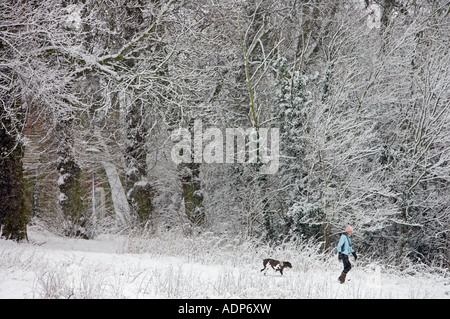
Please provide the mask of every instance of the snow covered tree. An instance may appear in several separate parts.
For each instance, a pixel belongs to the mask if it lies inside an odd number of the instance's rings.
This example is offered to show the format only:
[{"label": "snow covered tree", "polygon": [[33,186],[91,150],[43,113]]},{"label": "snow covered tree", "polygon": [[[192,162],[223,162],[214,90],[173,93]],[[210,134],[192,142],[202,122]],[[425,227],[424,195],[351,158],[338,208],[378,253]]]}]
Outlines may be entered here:
[{"label": "snow covered tree", "polygon": [[[29,192],[34,189],[33,212],[46,210],[45,220],[58,220],[58,232],[87,236],[96,233],[87,229],[107,217],[94,214],[97,186],[105,191],[115,230],[179,226],[222,233],[243,234],[276,243],[301,237],[320,241],[325,251],[333,248],[336,236],[346,224],[353,224],[362,253],[400,263],[411,260],[449,266],[448,234],[450,210],[448,206],[449,170],[449,99],[448,4],[444,1],[281,1],[270,0],[252,1],[123,1],[6,1],[0,2],[0,78],[1,194],[11,199],[0,213],[4,236],[19,240],[26,237],[26,225],[31,214]],[[264,128],[278,128],[280,133],[280,165],[276,174],[262,175],[263,163],[206,163],[197,148],[211,151],[207,139],[194,144],[191,162],[178,164],[171,161],[171,133],[187,128],[193,137],[199,119],[203,124],[202,133],[209,129],[252,129],[261,137]],[[261,159],[263,140],[257,139],[256,159]],[[30,157],[34,157],[33,180],[29,180]]]}]

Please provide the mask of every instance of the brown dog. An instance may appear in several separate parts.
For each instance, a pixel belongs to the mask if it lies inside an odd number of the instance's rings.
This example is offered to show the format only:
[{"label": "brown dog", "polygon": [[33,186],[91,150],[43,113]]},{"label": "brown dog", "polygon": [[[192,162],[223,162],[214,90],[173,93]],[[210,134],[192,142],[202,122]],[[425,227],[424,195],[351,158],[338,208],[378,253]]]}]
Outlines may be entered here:
[{"label": "brown dog", "polygon": [[275,272],[278,271],[283,275],[283,269],[286,268],[292,268],[292,266],[290,262],[284,261],[280,261],[273,259],[269,259],[271,258],[267,259],[264,259],[263,264],[264,268],[260,270],[262,271],[261,272],[265,270],[268,263],[269,263],[273,270],[274,268]]}]

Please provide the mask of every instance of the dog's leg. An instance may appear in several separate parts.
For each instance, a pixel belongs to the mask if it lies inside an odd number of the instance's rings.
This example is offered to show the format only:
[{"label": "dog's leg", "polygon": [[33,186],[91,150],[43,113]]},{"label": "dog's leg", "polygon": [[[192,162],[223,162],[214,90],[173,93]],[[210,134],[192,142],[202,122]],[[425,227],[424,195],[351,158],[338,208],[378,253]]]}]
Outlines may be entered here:
[{"label": "dog's leg", "polygon": [[266,266],[268,261],[266,258],[263,262],[263,269],[261,269],[261,272],[265,270],[266,268]]}]

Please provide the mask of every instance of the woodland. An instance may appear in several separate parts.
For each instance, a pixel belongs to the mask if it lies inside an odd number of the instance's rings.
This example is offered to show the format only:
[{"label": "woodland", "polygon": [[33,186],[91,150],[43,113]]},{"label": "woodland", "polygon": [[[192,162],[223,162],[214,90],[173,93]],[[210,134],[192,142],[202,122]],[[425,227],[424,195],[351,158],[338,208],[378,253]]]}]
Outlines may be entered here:
[{"label": "woodland", "polygon": [[[180,229],[186,236],[209,232],[224,238],[237,235],[269,245],[304,240],[319,244],[323,252],[333,251],[346,225],[352,225],[358,253],[390,264],[419,263],[440,267],[450,267],[450,3],[446,0],[147,0],[1,0],[0,7],[0,213],[1,237],[19,242],[27,239],[27,225],[38,224],[57,235],[95,239],[99,234],[137,232],[162,233]],[[195,121],[202,120],[203,129],[279,129],[279,168],[274,174],[263,174],[261,162],[209,163],[195,160],[195,147],[190,162],[174,163],[171,154],[179,130],[187,130],[193,134]]]}]

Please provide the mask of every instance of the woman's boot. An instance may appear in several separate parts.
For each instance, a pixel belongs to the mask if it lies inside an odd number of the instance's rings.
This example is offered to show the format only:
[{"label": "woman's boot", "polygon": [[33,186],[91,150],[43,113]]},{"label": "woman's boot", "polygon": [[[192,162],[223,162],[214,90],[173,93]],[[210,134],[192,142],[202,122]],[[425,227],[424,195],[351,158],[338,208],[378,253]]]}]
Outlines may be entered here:
[{"label": "woman's boot", "polygon": [[342,272],[338,279],[341,284],[343,284],[345,281],[346,277],[346,273],[344,272]]}]

